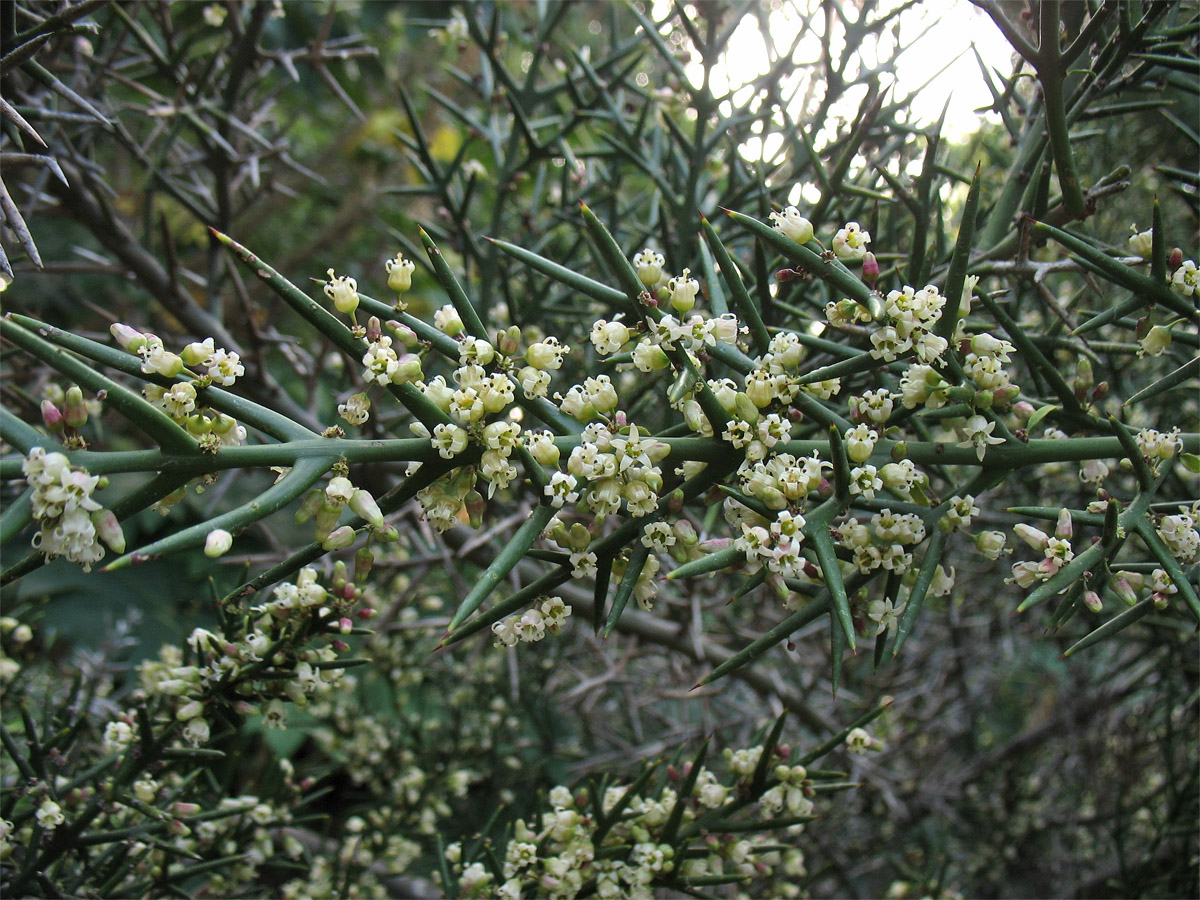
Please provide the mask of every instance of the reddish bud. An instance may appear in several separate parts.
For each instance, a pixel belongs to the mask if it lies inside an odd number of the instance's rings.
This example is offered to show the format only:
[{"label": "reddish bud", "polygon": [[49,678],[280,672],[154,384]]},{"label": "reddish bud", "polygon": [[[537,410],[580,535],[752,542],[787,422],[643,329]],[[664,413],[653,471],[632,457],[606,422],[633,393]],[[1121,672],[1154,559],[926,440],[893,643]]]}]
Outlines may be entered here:
[{"label": "reddish bud", "polygon": [[41,401],[41,410],[43,422],[46,428],[53,434],[61,434],[64,430],[65,424],[63,415],[50,399]]}]

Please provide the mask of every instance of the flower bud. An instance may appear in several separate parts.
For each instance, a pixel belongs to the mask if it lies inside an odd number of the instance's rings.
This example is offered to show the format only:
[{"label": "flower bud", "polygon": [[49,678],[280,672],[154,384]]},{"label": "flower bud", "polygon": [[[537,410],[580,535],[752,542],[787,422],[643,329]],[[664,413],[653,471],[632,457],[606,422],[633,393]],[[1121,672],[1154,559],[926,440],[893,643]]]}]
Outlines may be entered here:
[{"label": "flower bud", "polygon": [[374,554],[369,546],[363,546],[356,551],[355,557],[354,580],[355,584],[360,584],[364,583],[369,575],[373,565],[374,559]]},{"label": "flower bud", "polygon": [[1049,537],[1044,532],[1025,523],[1017,523],[1013,528],[1014,532],[1033,549],[1039,551],[1044,551],[1048,545],[1049,541]]},{"label": "flower bud", "polygon": [[323,505],[325,496],[324,491],[318,488],[314,488],[305,494],[300,506],[293,517],[296,524],[302,524],[312,518]]},{"label": "flower bud", "polygon": [[412,288],[412,275],[415,269],[415,263],[411,260],[405,258],[402,252],[398,252],[394,259],[390,259],[385,262],[385,267],[388,274],[387,284],[389,289],[398,294],[406,292]]},{"label": "flower bud", "polygon": [[41,410],[43,422],[46,428],[53,434],[63,434],[65,424],[63,415],[51,400],[46,399],[41,402]]},{"label": "flower bud", "polygon": [[316,514],[314,539],[318,541],[324,541],[333,529],[341,512],[341,505],[323,501]]},{"label": "flower bud", "polygon": [[484,513],[486,509],[486,503],[483,497],[478,490],[473,488],[469,490],[464,498],[464,503],[468,516],[468,523],[471,528],[476,530],[481,527]]},{"label": "flower bud", "polygon": [[211,558],[216,558],[222,556],[231,548],[232,542],[232,535],[227,531],[223,529],[214,529],[207,535],[204,550],[205,555]]},{"label": "flower bud", "polygon": [[1073,522],[1071,514],[1067,508],[1061,509],[1057,519],[1055,533],[1056,537],[1069,540],[1073,535]]},{"label": "flower bud", "polygon": [[343,549],[350,546],[356,540],[356,532],[350,525],[343,525],[329,533],[327,537],[321,542],[323,549],[331,551],[336,550]]},{"label": "flower bud", "polygon": [[394,319],[390,319],[385,324],[388,330],[406,349],[411,350],[418,346],[421,341],[415,331],[408,326]]},{"label": "flower bud", "polygon": [[1089,611],[1095,613],[1099,613],[1102,609],[1102,601],[1098,593],[1092,590],[1085,590],[1082,596],[1082,602]]},{"label": "flower bud", "polygon": [[868,251],[863,257],[862,272],[862,280],[868,285],[873,287],[878,279],[880,271],[879,265],[874,254]]},{"label": "flower bud", "polygon": [[119,345],[125,350],[135,354],[148,341],[145,334],[127,325],[120,323],[114,323],[110,328],[110,332]]},{"label": "flower bud", "polygon": [[67,426],[74,429],[79,429],[87,423],[88,415],[82,391],[78,386],[72,385],[66,392],[64,403],[63,418]]},{"label": "flower bud", "polygon": [[1013,415],[1022,423],[1026,423],[1036,410],[1034,406],[1027,401],[1020,401],[1013,405]]},{"label": "flower bud", "polygon": [[515,325],[511,325],[506,329],[497,333],[496,347],[504,354],[508,356],[514,356],[517,352],[519,348],[521,337],[521,331],[519,327]]},{"label": "flower bud", "polygon": [[356,280],[348,276],[334,277],[334,269],[330,268],[326,271],[330,280],[324,286],[323,290],[339,312],[352,316],[359,305]]},{"label": "flower bud", "polygon": [[399,532],[394,526],[386,525],[382,528],[374,529],[373,534],[376,540],[383,543],[392,543],[399,540]]},{"label": "flower bud", "polygon": [[90,517],[97,534],[104,543],[117,554],[123,553],[127,545],[119,522],[114,513],[106,509],[100,509],[92,512]]},{"label": "flower bud", "polygon": [[184,424],[188,433],[196,437],[200,437],[211,432],[213,425],[213,420],[209,417],[199,412],[188,417]]},{"label": "flower bud", "polygon": [[1167,270],[1173,272],[1182,266],[1184,257],[1181,249],[1177,247],[1171,250],[1168,257]]},{"label": "flower bud", "polygon": [[374,528],[378,528],[384,526],[384,517],[376,501],[368,491],[359,489],[354,492],[349,502],[351,510]]},{"label": "flower bud", "polygon": [[377,343],[383,336],[382,328],[379,317],[372,315],[368,320],[364,337],[368,343]]}]

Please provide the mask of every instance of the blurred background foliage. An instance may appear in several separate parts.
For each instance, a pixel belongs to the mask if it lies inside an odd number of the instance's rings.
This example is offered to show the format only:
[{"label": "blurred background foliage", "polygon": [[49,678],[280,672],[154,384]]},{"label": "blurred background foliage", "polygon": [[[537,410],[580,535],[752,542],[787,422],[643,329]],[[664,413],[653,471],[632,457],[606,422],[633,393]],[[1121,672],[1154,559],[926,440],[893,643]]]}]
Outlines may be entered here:
[{"label": "blurred background foliage", "polygon": [[[350,361],[296,323],[264,286],[246,280],[205,228],[230,234],[300,284],[332,267],[356,276],[364,293],[385,297],[383,262],[399,249],[422,264],[417,223],[439,243],[491,327],[507,324],[578,337],[601,309],[507,257],[487,237],[504,239],[594,277],[602,277],[579,223],[578,202],[587,202],[630,254],[647,245],[663,250],[669,271],[712,272],[698,211],[712,220],[772,326],[821,310],[826,288],[807,281],[776,283],[769,253],[724,223],[723,206],[765,219],[773,204],[804,203],[819,235],[855,219],[870,230],[885,279],[918,284],[944,277],[971,173],[982,163],[983,221],[999,246],[1017,232],[991,204],[1012,189],[1027,128],[1041,128],[1033,78],[990,69],[996,112],[963,140],[944,137],[938,123],[914,121],[896,52],[915,36],[897,3],[621,3],[261,2],[95,4],[50,37],[31,68],[5,69],[4,95],[46,142],[43,149],[6,117],[2,151],[42,157],[8,161],[4,177],[42,259],[39,267],[4,242],[16,278],[4,306],[101,339],[112,321],[243,348],[247,394],[308,423],[332,422]],[[354,691],[278,733],[249,728],[226,742],[237,751],[214,776],[232,796],[250,788],[282,753],[321,788],[312,834],[330,834],[385,800],[398,818],[386,827],[423,845],[408,891],[426,891],[437,848],[420,815],[436,806],[441,834],[473,833],[505,802],[524,812],[538,788],[600,770],[628,774],[635,764],[715,733],[721,745],[742,746],[769,716],[791,709],[790,738],[821,736],[889,695],[895,702],[877,727],[885,752],[844,762],[863,788],[826,807],[806,837],[813,896],[1197,896],[1197,649],[1194,634],[1166,616],[1066,662],[1057,657],[1087,630],[1078,621],[1047,635],[1036,617],[1010,617],[1018,596],[999,583],[1006,566],[963,554],[953,596],[930,604],[900,663],[875,671],[867,653],[849,661],[835,699],[824,631],[802,631],[743,678],[687,693],[729,650],[709,643],[714,621],[743,642],[777,620],[774,604],[725,606],[733,581],[675,587],[653,617],[637,612],[603,645],[583,627],[516,655],[478,643],[429,660],[425,655],[473,570],[481,544],[460,528],[442,545],[411,517],[401,553],[376,563],[381,621]],[[1087,186],[1114,172],[1130,189],[1101,199],[1079,230],[1107,248],[1122,247],[1131,221],[1148,228],[1156,195],[1171,242],[1191,257],[1197,244],[1196,4],[1089,3],[1115,36],[1122,6],[1137,6],[1154,24],[1113,60],[1073,121],[1073,146]],[[40,665],[67,674],[89,653],[120,695],[132,663],[212,619],[211,602],[293,546],[287,525],[274,524],[217,571],[199,553],[98,578],[56,562],[4,592],[5,614],[38,622]],[[814,58],[797,67],[787,46],[746,89],[714,94],[713,78],[735,27],[767,29],[782,5],[820,38]],[[217,506],[260,489],[261,476],[237,473],[177,506],[167,522],[150,512],[133,521],[131,540],[203,519]],[[996,281],[1026,305],[1048,290],[1065,309],[1103,303],[1078,276]],[[1072,472],[1005,485],[991,507],[1086,498]],[[51,383],[45,374],[10,354],[3,403],[30,421]],[[433,777],[449,758],[477,774],[464,797],[430,787],[397,801],[394,775],[413,767]],[[1058,201],[1050,163],[1035,164],[1015,208],[1041,216]],[[3,5],[5,43],[59,7],[21,2]],[[414,314],[428,314],[445,300],[427,271],[408,298]],[[1196,424],[1194,396],[1149,425]],[[397,471],[381,465],[363,475],[362,486],[385,490]],[[1020,2],[999,4],[1019,29],[1032,27]],[[130,434],[91,434],[109,447],[136,446]],[[585,622],[591,591],[567,588]],[[719,282],[707,278],[708,306],[720,312]],[[1195,496],[1195,484],[1177,483],[1167,496]],[[1012,524],[1002,512],[985,514],[989,528]],[[1164,65],[1167,51],[1190,62]]]}]

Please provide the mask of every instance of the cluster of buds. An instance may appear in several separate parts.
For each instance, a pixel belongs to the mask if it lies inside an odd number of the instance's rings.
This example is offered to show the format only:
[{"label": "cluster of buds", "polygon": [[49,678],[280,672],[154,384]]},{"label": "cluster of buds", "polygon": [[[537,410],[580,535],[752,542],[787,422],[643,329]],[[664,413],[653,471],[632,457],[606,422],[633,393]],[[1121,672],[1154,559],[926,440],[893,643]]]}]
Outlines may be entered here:
[{"label": "cluster of buds", "polygon": [[383,541],[395,541],[399,536],[394,526],[388,526],[375,499],[368,491],[355,487],[349,479],[342,475],[333,476],[323,489],[315,488],[306,494],[294,516],[296,524],[302,524],[310,519],[314,521],[314,540],[321,543],[325,550],[342,549],[351,545],[357,537],[358,531],[349,524],[338,526],[337,522],[347,507],[365,522],[373,537]]}]

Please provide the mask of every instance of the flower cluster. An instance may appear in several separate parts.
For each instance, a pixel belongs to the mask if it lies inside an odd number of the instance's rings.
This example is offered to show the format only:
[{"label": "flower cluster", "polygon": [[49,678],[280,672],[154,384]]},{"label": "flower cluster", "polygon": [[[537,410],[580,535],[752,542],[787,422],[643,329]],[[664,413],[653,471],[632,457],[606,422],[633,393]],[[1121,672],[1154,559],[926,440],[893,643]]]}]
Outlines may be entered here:
[{"label": "flower cluster", "polygon": [[147,383],[143,388],[143,395],[194,436],[205,451],[214,452],[222,446],[232,446],[244,443],[247,430],[231,416],[206,407],[203,402],[203,391],[211,385],[230,387],[246,372],[238,354],[216,347],[212,337],[190,343],[178,354],[168,351],[160,338],[152,333],[138,331],[127,325],[116,323],[109,328],[114,338],[122,348],[142,358],[141,372],[171,379],[188,374],[189,380],[178,381],[170,387]]},{"label": "flower cluster", "polygon": [[62,557],[79,564],[87,571],[104,556],[101,541],[117,553],[125,552],[125,540],[119,523],[112,512],[103,508],[91,497],[100,482],[99,477],[90,475],[86,470],[71,465],[64,453],[48,452],[42,447],[33,447],[22,465],[22,471],[33,492],[31,500],[33,517],[41,526],[31,542],[47,559]]},{"label": "flower cluster", "polygon": [[[547,794],[547,805],[534,820],[516,819],[511,837],[496,856],[496,866],[464,859],[464,846],[457,843],[448,847],[445,855],[458,882],[458,895],[467,898],[499,897],[503,898],[542,897],[569,900],[587,890],[602,898],[631,898],[649,896],[665,882],[705,884],[728,875],[748,879],[795,879],[805,875],[804,853],[792,844],[803,830],[803,824],[788,825],[782,845],[762,829],[738,829],[738,833],[704,832],[698,846],[679,859],[673,846],[663,841],[669,820],[678,812],[678,827],[686,828],[727,809],[748,790],[764,751],[762,746],[723,751],[728,774],[724,780],[709,768],[669,770],[666,784],[638,791],[630,784],[609,785],[600,796],[558,785]],[[773,767],[749,824],[782,816],[803,820],[814,816],[815,783],[804,766],[781,763]],[[680,794],[683,780],[694,775],[689,794]],[[601,822],[611,814],[615,817],[602,830]],[[619,803],[624,812],[615,816]]]},{"label": "flower cluster", "polygon": [[572,608],[563,602],[561,597],[553,596],[521,613],[515,613],[494,623],[491,630],[495,636],[497,646],[513,647],[520,642],[535,642],[543,639],[548,632],[552,634],[557,633],[571,614]]},{"label": "flower cluster", "polygon": [[[658,508],[658,493],[662,486],[662,472],[658,465],[667,455],[669,447],[666,443],[646,439],[642,430],[632,423],[622,425],[614,430],[602,422],[592,422],[583,429],[578,446],[574,448],[566,464],[567,473],[556,473],[545,491],[553,506],[560,507],[571,501],[576,487],[582,485],[583,503],[600,518],[618,512],[623,503],[631,516],[645,516]],[[614,417],[617,421],[624,421],[623,413]]]},{"label": "flower cluster", "polygon": [[[212,717],[235,696],[251,697],[264,701],[260,708],[245,700],[233,701],[233,712],[243,715],[260,713],[267,728],[282,728],[287,719],[285,700],[304,708],[311,698],[333,691],[345,671],[338,664],[339,654],[349,648],[340,638],[353,630],[353,618],[370,618],[374,610],[358,605],[359,588],[348,580],[344,564],[337,563],[331,590],[320,585],[316,570],[304,568],[295,581],[277,584],[270,600],[252,610],[252,616],[241,633],[231,636],[196,627],[187,640],[188,659],[177,645],[164,645],[157,659],[144,662],[138,669],[142,696],[162,701],[159,713],[182,725],[181,738],[194,747],[209,742]],[[130,723],[119,719],[108,724],[105,740],[117,748],[134,740]],[[315,632],[337,635],[327,646],[307,646],[296,643],[305,623],[311,623]]]}]

